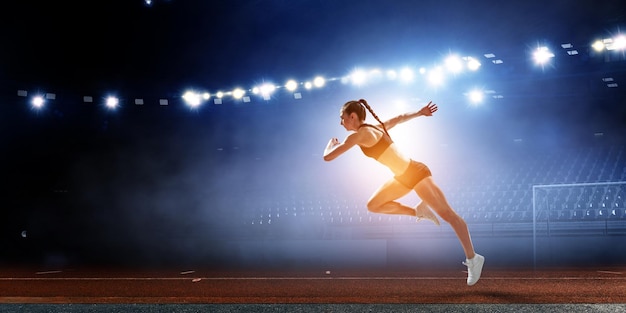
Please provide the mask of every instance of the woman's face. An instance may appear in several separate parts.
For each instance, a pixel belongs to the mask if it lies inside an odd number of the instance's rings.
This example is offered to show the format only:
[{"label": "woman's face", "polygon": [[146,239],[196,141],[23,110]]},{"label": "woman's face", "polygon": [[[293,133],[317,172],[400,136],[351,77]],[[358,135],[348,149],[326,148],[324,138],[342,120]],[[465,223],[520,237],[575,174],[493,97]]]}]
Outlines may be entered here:
[{"label": "woman's face", "polygon": [[358,119],[355,113],[349,114],[345,112],[343,112],[340,117],[341,119],[341,125],[348,131],[352,131],[357,130],[359,125],[358,125],[357,121]]}]

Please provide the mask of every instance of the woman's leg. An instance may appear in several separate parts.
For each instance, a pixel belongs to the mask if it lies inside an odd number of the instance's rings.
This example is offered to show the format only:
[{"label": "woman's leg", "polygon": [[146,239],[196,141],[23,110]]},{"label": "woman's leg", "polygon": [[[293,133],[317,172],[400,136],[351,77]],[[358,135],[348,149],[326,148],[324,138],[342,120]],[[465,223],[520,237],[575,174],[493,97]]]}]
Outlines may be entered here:
[{"label": "woman's leg", "polygon": [[473,245],[467,225],[463,219],[454,211],[448,203],[443,193],[435,183],[433,179],[429,176],[416,185],[415,190],[419,196],[423,200],[443,219],[449,223],[456,233],[460,241],[466,256],[466,261],[462,263],[468,267],[468,273],[467,284],[471,286],[477,283],[481,275],[485,259],[482,255],[475,253]]},{"label": "woman's leg", "polygon": [[391,179],[384,184],[377,190],[374,193],[370,199],[368,200],[367,207],[370,212],[386,214],[394,214],[414,216],[416,215],[415,210],[398,202],[394,201],[408,194],[411,190],[394,179]]},{"label": "woman's leg", "polygon": [[436,185],[431,177],[426,177],[416,185],[415,190],[420,198],[428,204],[440,217],[451,225],[460,241],[467,259],[472,259],[475,255],[474,249],[467,225],[463,219],[452,209],[440,188]]},{"label": "woman's leg", "polygon": [[424,201],[422,201],[414,208],[409,207],[393,200],[395,200],[408,194],[411,190],[399,182],[395,178],[388,181],[375,192],[368,202],[367,206],[369,211],[376,213],[389,214],[394,214],[416,216],[418,220],[425,219],[432,221],[435,225],[440,225],[439,221],[435,215]]}]

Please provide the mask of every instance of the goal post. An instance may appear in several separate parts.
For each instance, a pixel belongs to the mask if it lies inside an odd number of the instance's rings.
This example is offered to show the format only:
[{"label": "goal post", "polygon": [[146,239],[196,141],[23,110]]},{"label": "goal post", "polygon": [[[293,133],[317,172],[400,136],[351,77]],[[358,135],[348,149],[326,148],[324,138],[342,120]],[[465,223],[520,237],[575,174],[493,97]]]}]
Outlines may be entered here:
[{"label": "goal post", "polygon": [[616,182],[578,183],[565,184],[532,185],[532,216],[533,250],[533,264],[536,268],[537,256],[537,237],[540,225],[542,226],[541,230],[548,236],[552,234],[554,226],[565,225],[570,233],[581,231],[590,231],[608,234],[608,224],[610,220],[621,221],[626,220],[626,180]]}]

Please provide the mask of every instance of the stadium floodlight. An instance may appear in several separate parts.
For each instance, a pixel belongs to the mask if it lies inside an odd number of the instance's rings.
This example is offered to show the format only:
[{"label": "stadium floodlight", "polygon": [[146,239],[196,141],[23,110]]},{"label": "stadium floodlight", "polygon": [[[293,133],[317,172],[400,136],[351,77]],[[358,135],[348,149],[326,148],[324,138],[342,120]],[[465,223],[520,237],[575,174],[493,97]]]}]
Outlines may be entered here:
[{"label": "stadium floodlight", "polygon": [[237,88],[232,91],[232,96],[236,99],[240,99],[245,95],[245,91],[244,90],[240,88]]},{"label": "stadium floodlight", "polygon": [[285,88],[290,91],[295,91],[297,89],[298,85],[298,83],[294,80],[290,80],[285,84]]},{"label": "stadium floodlight", "polygon": [[184,93],[183,98],[189,107],[194,108],[196,108],[200,106],[201,102],[201,98],[199,94],[195,92],[191,91],[188,91]]},{"label": "stadium floodlight", "polygon": [[268,96],[276,90],[276,86],[272,84],[268,83],[261,85],[259,89],[260,93],[264,96]]},{"label": "stadium floodlight", "polygon": [[323,77],[319,76],[316,76],[313,81],[313,85],[318,88],[320,88],[324,86],[326,82],[326,81]]},{"label": "stadium floodlight", "polygon": [[444,81],[444,77],[442,69],[438,66],[437,68],[430,70],[427,75],[428,80],[432,85],[437,86],[441,85]]},{"label": "stadium floodlight", "polygon": [[481,67],[481,63],[476,59],[471,57],[466,57],[465,59],[467,63],[467,66],[470,71],[476,71]]},{"label": "stadium floodlight", "polygon": [[274,85],[270,83],[265,83],[260,86],[253,89],[253,93],[261,95],[263,99],[267,101],[270,100],[271,94],[275,91],[277,87]]},{"label": "stadium floodlight", "polygon": [[555,54],[551,52],[548,47],[542,46],[536,49],[533,53],[533,58],[537,64],[538,64],[542,65],[546,63],[552,58],[554,58]]},{"label": "stadium floodlight", "polygon": [[398,75],[398,73],[394,70],[388,70],[386,73],[386,75],[389,80],[393,80],[397,79]]},{"label": "stadium floodlight", "polygon": [[403,68],[400,72],[400,77],[403,82],[409,82],[413,81],[414,77],[414,74],[412,69],[408,68]]},{"label": "stadium floodlight", "polygon": [[367,78],[367,74],[365,71],[358,69],[354,71],[353,71],[350,77],[351,80],[354,85],[360,85],[364,84]]},{"label": "stadium floodlight", "polygon": [[592,45],[593,49],[598,52],[599,52],[605,49],[605,42],[604,44],[603,40],[596,40]]},{"label": "stadium floodlight", "polygon": [[115,109],[117,108],[119,104],[119,100],[118,98],[113,96],[110,96],[106,98],[105,102],[105,106],[110,109]]},{"label": "stadium floodlight", "polygon": [[612,50],[625,50],[626,48],[626,36],[622,35],[618,35],[613,39]]},{"label": "stadium floodlight", "polygon": [[44,97],[40,95],[37,95],[32,98],[31,103],[32,107],[36,109],[40,109],[44,106],[45,102]]},{"label": "stadium floodlight", "polygon": [[216,97],[221,99],[222,98],[224,97],[224,92],[220,91],[219,90],[216,94]]},{"label": "stadium floodlight", "polygon": [[454,55],[449,55],[445,60],[445,65],[448,71],[449,71],[453,73],[460,73],[463,69],[463,64],[461,60],[458,56]]},{"label": "stadium floodlight", "polygon": [[310,89],[314,86],[313,85],[311,82],[305,82],[304,85],[305,89],[309,90]]},{"label": "stadium floodlight", "polygon": [[209,100],[211,96],[210,93],[206,92],[204,92],[202,96],[204,100]]},{"label": "stadium floodlight", "polygon": [[371,69],[368,74],[370,77],[378,79],[382,77],[382,71],[380,69],[374,68],[376,69]]},{"label": "stadium floodlight", "polygon": [[484,95],[483,91],[479,90],[473,90],[468,93],[468,97],[471,103],[475,105],[482,103],[483,99],[484,99]]}]

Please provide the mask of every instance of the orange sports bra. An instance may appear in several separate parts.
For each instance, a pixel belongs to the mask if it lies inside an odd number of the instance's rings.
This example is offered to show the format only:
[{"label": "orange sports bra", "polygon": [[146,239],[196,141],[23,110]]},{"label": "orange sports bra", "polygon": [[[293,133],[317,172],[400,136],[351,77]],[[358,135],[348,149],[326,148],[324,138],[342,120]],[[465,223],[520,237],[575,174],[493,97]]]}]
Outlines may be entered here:
[{"label": "orange sports bra", "polygon": [[377,159],[394,141],[382,130],[375,126],[368,124],[362,123],[359,128],[365,126],[374,128],[379,131],[383,132],[383,136],[371,147],[367,147],[359,146],[365,155],[372,158]]}]

